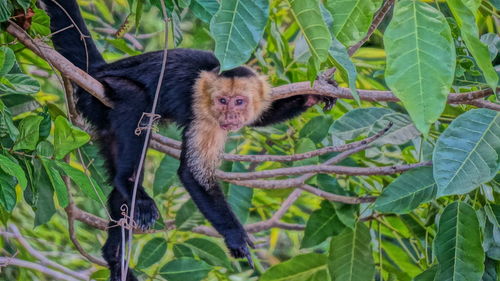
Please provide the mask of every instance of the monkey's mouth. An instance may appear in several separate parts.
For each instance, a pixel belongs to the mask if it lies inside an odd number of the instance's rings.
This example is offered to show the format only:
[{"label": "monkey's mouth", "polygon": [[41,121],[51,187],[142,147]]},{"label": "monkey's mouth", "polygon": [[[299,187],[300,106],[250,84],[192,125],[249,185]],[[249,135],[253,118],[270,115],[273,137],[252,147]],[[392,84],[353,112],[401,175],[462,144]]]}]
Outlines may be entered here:
[{"label": "monkey's mouth", "polygon": [[228,131],[235,131],[239,130],[242,126],[241,124],[235,123],[221,123],[220,125],[221,129]]}]

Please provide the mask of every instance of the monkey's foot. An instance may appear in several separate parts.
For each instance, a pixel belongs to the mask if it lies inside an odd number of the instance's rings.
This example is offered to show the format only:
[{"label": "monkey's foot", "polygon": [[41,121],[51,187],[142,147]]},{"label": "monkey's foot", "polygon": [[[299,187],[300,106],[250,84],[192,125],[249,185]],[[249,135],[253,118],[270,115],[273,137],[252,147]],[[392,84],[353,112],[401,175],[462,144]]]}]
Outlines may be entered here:
[{"label": "monkey's foot", "polygon": [[144,231],[151,228],[159,217],[159,212],[157,207],[153,199],[146,194],[142,194],[138,197],[137,195],[135,209],[134,220],[137,225],[137,227]]},{"label": "monkey's foot", "polygon": [[235,234],[227,236],[226,240],[226,244],[231,254],[235,258],[246,258],[251,268],[254,268],[254,264],[252,259],[250,253],[248,246],[255,248],[253,243],[247,235],[245,231],[243,230]]}]

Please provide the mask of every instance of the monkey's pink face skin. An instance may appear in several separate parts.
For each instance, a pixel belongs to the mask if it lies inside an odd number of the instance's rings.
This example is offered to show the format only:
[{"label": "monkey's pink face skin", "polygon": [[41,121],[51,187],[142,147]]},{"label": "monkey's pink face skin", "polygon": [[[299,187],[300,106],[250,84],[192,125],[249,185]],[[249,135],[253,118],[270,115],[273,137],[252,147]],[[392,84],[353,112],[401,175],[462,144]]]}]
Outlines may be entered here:
[{"label": "monkey's pink face skin", "polygon": [[229,131],[234,131],[238,130],[243,127],[246,123],[248,118],[249,102],[248,97],[240,95],[229,96],[225,95],[220,95],[215,97],[213,102],[214,106],[214,110],[219,114],[218,119],[219,126],[224,130]]}]

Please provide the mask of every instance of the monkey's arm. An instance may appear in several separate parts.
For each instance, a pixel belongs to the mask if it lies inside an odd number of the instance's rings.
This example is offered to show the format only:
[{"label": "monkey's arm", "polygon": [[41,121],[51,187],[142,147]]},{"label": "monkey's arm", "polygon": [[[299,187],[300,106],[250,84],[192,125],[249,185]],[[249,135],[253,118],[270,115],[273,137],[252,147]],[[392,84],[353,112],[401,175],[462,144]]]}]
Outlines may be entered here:
[{"label": "monkey's arm", "polygon": [[180,166],[178,172],[179,177],[182,183],[199,209],[212,225],[224,238],[226,244],[230,251],[232,256],[238,258],[247,258],[249,263],[253,268],[253,263],[247,245],[253,246],[247,235],[245,230],[232,211],[225,198],[223,193],[217,183],[211,184],[209,188],[198,183],[193,173],[187,164],[187,157],[185,153],[186,149],[182,149]]},{"label": "monkey's arm", "polygon": [[335,103],[335,99],[330,97],[326,97],[311,95],[298,95],[274,101],[268,109],[261,115],[259,119],[249,126],[266,126],[285,121],[293,118],[301,114],[307,110],[311,106],[320,102],[324,102],[325,104],[324,110],[326,111],[331,109],[331,108]]}]

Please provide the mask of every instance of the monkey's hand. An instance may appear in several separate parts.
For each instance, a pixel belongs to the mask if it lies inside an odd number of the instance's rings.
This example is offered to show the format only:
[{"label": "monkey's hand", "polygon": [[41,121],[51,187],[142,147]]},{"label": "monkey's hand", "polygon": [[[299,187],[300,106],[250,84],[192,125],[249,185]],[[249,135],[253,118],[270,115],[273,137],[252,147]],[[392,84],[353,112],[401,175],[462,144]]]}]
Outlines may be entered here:
[{"label": "monkey's hand", "polygon": [[134,220],[137,225],[137,227],[144,231],[151,228],[159,217],[159,212],[156,205],[154,201],[144,190],[138,189],[136,200],[135,210],[134,215]]},{"label": "monkey's hand", "polygon": [[236,258],[246,258],[251,268],[254,268],[254,264],[252,259],[250,253],[248,246],[255,248],[253,243],[248,236],[244,229],[240,229],[242,230],[237,230],[231,231],[225,236],[225,240],[226,244],[229,249],[232,256]]},{"label": "monkey's hand", "polygon": [[324,103],[323,111],[330,111],[335,104],[336,104],[337,98],[328,96],[316,95],[307,95],[307,97],[305,105],[309,107],[319,103]]}]

